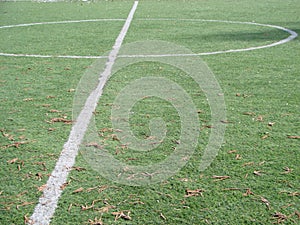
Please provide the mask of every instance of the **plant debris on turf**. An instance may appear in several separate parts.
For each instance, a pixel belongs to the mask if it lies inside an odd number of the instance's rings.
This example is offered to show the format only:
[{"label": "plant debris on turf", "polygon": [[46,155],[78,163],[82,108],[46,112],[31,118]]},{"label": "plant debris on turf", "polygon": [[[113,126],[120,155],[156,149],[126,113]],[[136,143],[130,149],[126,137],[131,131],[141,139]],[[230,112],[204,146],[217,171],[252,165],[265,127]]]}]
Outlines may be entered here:
[{"label": "plant debris on turf", "polygon": [[[129,118],[132,131],[137,137],[160,144],[158,148],[147,152],[133,151],[128,143],[122,143],[120,136],[124,131],[112,128],[111,115],[114,100],[120,91],[130,82],[146,76],[167,78],[180,85],[192,99],[197,109],[200,135],[198,145],[193,155],[182,159],[188,162],[178,173],[161,182],[144,186],[127,186],[103,178],[101,173],[94,171],[84,158],[84,152],[80,152],[66,182],[60,188],[63,192],[50,224],[89,224],[93,225],[116,224],[300,224],[299,94],[300,48],[299,37],[292,41],[282,45],[253,51],[203,56],[202,60],[210,67],[222,89],[225,100],[227,117],[219,121],[227,127],[224,141],[211,165],[204,171],[199,170],[201,158],[209,140],[209,134],[217,128],[211,122],[211,110],[205,94],[191,77],[183,71],[166,64],[157,62],[144,62],[134,63],[114,74],[108,82],[94,114],[99,139],[83,141],[82,145],[96,151],[106,151],[118,160],[130,165],[146,165],[158,163],[175,151],[180,142],[180,119],[173,105],[159,99],[148,96],[135,104]],[[46,183],[58,159],[76,118],[72,118],[73,102],[80,80],[93,63],[95,59],[78,59],[13,57],[0,56],[0,224],[27,224],[39,198],[47,187]],[[196,53],[246,48],[270,44],[288,37],[289,33],[275,28],[233,23],[197,21],[193,19],[251,22],[281,26],[299,32],[299,0],[248,1],[194,0],[189,1],[173,0],[141,0],[125,40],[124,44],[147,40],[161,40],[183,46]],[[45,55],[83,55],[100,56],[111,50],[116,37],[124,24],[124,20],[28,26],[0,29],[0,52],[20,54]],[[108,1],[97,0],[93,1],[73,1],[52,3],[17,1],[0,1],[0,26],[46,22],[126,18],[134,1],[120,0]],[[152,135],[149,129],[149,122],[156,117],[163,118],[169,129],[163,141]],[[156,175],[145,171],[142,176],[150,180]]]}]

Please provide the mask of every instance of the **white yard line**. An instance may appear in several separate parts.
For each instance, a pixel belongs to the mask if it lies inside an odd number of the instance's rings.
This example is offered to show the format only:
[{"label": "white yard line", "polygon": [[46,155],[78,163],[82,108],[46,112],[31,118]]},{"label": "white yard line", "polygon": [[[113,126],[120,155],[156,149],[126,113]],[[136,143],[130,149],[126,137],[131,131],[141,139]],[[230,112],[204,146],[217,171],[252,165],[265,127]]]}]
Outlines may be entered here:
[{"label": "white yard line", "polygon": [[139,1],[135,1],[133,6],[119,35],[116,40],[114,45],[109,55],[103,72],[100,74],[98,86],[92,92],[86,101],[84,106],[72,128],[68,140],[65,144],[60,156],[53,171],[46,184],[46,188],[44,189],[43,194],[40,198],[38,203],[30,219],[29,224],[48,225],[55,211],[62,192],[61,186],[67,182],[68,175],[75,162],[75,159],[78,153],[79,147],[81,143],[88,126],[93,113],[102,94],[104,86],[110,75],[117,56],[130,25],[137,7]]}]

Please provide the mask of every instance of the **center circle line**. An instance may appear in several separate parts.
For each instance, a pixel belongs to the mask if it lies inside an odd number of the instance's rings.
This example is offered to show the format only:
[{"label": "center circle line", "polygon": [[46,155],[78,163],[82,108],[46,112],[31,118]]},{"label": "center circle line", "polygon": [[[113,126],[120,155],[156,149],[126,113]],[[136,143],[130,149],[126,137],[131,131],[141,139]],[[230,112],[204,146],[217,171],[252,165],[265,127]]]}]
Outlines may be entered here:
[{"label": "center circle line", "polygon": [[[197,56],[201,56],[221,54],[228,53],[241,52],[250,51],[267,48],[273,47],[279,45],[284,44],[296,38],[299,35],[294,31],[289,29],[281,26],[252,22],[233,21],[227,20],[201,19],[167,18],[137,18],[136,21],[179,21],[202,22],[214,22],[234,24],[243,24],[259,26],[272,28],[276,29],[281,30],[290,34],[287,38],[265,45],[237,49],[221,50],[209,52],[205,52],[190,54],[161,54],[145,55],[141,54],[137,55],[120,55],[117,57],[124,58],[132,58],[165,57],[176,57]],[[78,55],[49,55],[35,54],[13,53],[8,53],[0,52],[0,56],[17,57],[22,57],[45,58],[58,58],[81,59],[104,59],[109,57],[107,56],[102,56],[88,55],[84,56]],[[126,19],[119,19],[115,18],[107,19],[104,18],[100,19],[76,20],[63,21],[41,22],[24,24],[8,25],[0,26],[0,29],[7,28],[22,27],[40,25],[65,24],[70,23],[96,22],[108,21],[123,21]]]}]

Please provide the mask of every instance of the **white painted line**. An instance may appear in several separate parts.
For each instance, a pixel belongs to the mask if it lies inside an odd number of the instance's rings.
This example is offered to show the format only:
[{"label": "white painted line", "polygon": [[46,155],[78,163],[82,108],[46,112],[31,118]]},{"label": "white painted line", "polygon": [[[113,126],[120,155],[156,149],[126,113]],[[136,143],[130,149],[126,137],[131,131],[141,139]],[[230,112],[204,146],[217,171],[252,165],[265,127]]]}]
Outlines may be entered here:
[{"label": "white painted line", "polygon": [[75,162],[75,159],[78,153],[79,147],[81,143],[88,126],[93,113],[102,94],[103,88],[109,77],[114,64],[123,41],[126,35],[132,20],[139,1],[135,1],[133,6],[119,35],[116,40],[114,45],[108,57],[104,70],[100,75],[98,86],[92,92],[86,101],[84,106],[72,128],[68,140],[65,144],[60,156],[53,171],[46,184],[46,188],[44,189],[43,194],[40,198],[38,203],[30,219],[29,224],[44,225],[48,225],[55,211],[57,204],[62,192],[61,187],[67,180],[68,175]]},{"label": "white painted line", "polygon": [[[165,18],[145,18],[143,19],[136,19],[143,21],[179,21],[202,22],[215,22],[237,24],[245,24],[259,26],[268,27],[281,30],[286,32],[291,35],[286,38],[278,41],[267,45],[248,47],[249,48],[236,49],[222,50],[209,52],[205,52],[192,54],[172,54],[150,55],[120,55],[117,57],[130,57],[135,58],[142,57],[146,58],[147,57],[173,57],[196,56],[200,56],[220,54],[238,52],[242,52],[256,50],[260,49],[273,47],[279,45],[284,44],[296,38],[299,35],[294,31],[280,26],[274,25],[251,22],[232,21],[222,20],[193,19],[187,19]],[[23,57],[48,58],[60,58],[83,59],[92,59],[107,58],[107,56],[84,56],[76,55],[50,55],[28,54],[1,53],[0,51],[0,56]],[[0,26],[0,28],[6,28],[21,27],[39,25],[73,23],[90,22],[113,21],[121,21],[125,19],[94,19],[92,20],[82,20],[64,21],[44,22],[23,24]]]},{"label": "white painted line", "polygon": [[111,21],[125,21],[125,19],[117,19],[111,18],[113,19],[108,19],[102,18],[104,19],[98,19],[80,20],[75,20],[59,21],[41,22],[34,23],[20,24],[12,25],[8,25],[0,26],[0,29],[6,28],[23,27],[33,26],[40,25],[44,25],[59,24],[76,23],[93,22]]}]

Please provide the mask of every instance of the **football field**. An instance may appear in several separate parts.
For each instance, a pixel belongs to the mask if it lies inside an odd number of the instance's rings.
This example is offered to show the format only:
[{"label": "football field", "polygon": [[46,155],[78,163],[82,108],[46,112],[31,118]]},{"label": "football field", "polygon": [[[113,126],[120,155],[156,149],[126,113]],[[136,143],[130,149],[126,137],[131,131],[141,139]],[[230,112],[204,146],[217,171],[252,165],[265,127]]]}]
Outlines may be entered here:
[{"label": "football field", "polygon": [[237,1],[205,0],[123,0],[96,0],[92,1],[0,1],[0,224],[232,224],[298,224],[300,220],[299,101],[300,44],[298,35],[300,31],[299,0]]}]

